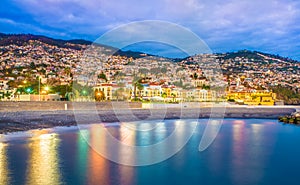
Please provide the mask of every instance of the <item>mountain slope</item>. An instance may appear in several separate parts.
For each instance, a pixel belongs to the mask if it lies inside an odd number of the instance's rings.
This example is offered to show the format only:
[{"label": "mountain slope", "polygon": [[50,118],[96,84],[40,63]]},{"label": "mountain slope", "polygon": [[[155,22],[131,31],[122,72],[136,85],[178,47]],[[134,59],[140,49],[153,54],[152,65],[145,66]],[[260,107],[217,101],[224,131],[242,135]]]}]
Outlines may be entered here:
[{"label": "mountain slope", "polygon": [[[39,35],[25,34],[8,34],[0,33],[0,46],[4,46],[13,45],[22,46],[27,44],[31,41],[39,41],[46,44],[56,46],[62,48],[68,48],[77,50],[81,50],[83,48],[79,46],[82,45],[89,45],[94,44],[90,41],[79,39],[69,40],[55,39],[48,37]],[[128,57],[139,58],[143,56],[141,55],[145,54],[141,52],[129,51],[123,51],[113,47],[109,46],[101,45],[100,43],[100,46],[115,50],[117,51],[113,54],[115,55],[119,55]]]},{"label": "mountain slope", "polygon": [[[55,46],[63,48],[68,48],[77,50],[81,50],[83,48],[79,45],[89,45],[93,44],[93,42],[81,39],[66,40],[58,39],[54,39],[46,36],[29,34],[10,34],[0,33],[0,46],[16,45],[20,46],[24,45],[29,44],[29,41],[39,41],[46,44]],[[270,61],[279,62],[296,62],[298,61],[288,58],[277,55],[260,52],[259,51],[239,50],[241,51],[224,53],[222,54],[216,53],[217,57],[224,60],[239,58],[250,59],[255,62],[262,62],[266,60]],[[110,46],[100,45],[106,47],[110,49],[116,50],[118,51],[114,54],[128,57],[139,58],[141,57],[146,53],[134,51],[125,51],[118,49],[114,48]],[[173,59],[173,61],[178,62],[186,59],[190,57],[179,59],[181,58]],[[149,56],[153,56],[154,55],[146,54]]]},{"label": "mountain slope", "polygon": [[42,42],[46,44],[52,45],[64,48],[79,49],[81,49],[77,46],[71,45],[68,44],[77,44],[88,45],[92,43],[89,41],[79,39],[73,40],[67,40],[55,39],[44,36],[28,34],[5,34],[1,33],[0,36],[0,45],[5,46],[13,44],[20,46],[26,44],[31,40],[32,41],[38,41]]},{"label": "mountain slope", "polygon": [[240,51],[234,52],[228,52],[224,54],[217,54],[220,59],[225,59],[223,60],[229,59],[233,59],[237,57],[246,59],[250,59],[254,61],[255,62],[262,62],[266,60],[271,61],[278,62],[282,61],[287,62],[291,62],[293,63],[298,61],[285,57],[284,57],[277,55],[265,53],[257,51],[241,50]]}]

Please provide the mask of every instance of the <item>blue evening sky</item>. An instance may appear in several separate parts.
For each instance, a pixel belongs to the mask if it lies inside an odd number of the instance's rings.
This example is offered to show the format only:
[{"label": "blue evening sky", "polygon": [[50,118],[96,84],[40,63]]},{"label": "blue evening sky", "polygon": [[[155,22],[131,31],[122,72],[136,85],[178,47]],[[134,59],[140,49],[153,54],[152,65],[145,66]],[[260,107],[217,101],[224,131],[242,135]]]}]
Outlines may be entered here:
[{"label": "blue evening sky", "polygon": [[93,41],[107,31],[123,24],[129,23],[133,21],[152,20],[158,20],[169,21],[185,27],[196,34],[206,42],[213,52],[221,52],[234,51],[243,49],[256,50],[273,54],[277,54],[295,59],[300,60],[300,2],[297,0],[117,0],[5,0],[1,0],[0,13],[0,32],[7,33],[29,33],[49,36],[54,38],[69,39],[79,38]]}]

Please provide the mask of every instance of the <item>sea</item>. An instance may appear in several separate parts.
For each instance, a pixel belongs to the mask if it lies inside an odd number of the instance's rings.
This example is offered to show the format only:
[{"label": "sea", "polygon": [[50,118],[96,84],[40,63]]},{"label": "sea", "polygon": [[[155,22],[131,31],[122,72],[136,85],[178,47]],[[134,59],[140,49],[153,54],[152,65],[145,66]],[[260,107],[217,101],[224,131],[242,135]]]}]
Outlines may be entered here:
[{"label": "sea", "polygon": [[[12,133],[5,135],[0,135],[0,185],[7,185],[125,185],[240,185],[281,185],[285,184],[292,185],[298,185],[300,181],[300,127],[292,125],[285,125],[274,119],[224,119],[214,139],[205,150],[199,150],[199,145],[209,124],[209,119],[195,119],[175,120],[166,120],[142,122],[82,125],[70,127],[58,127],[49,129]],[[120,144],[115,144],[111,139],[115,139]],[[141,153],[140,148],[145,148]]]}]

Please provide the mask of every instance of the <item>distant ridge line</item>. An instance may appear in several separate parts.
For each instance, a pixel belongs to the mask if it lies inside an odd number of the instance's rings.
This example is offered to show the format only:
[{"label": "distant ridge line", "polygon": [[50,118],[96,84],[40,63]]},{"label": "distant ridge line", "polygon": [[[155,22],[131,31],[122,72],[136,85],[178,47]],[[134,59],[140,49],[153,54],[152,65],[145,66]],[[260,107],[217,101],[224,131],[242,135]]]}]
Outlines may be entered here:
[{"label": "distant ridge line", "polygon": [[[31,40],[35,40],[51,45],[64,48],[68,48],[78,50],[83,49],[76,45],[90,45],[94,43],[88,40],[80,39],[70,39],[72,40],[55,39],[47,36],[30,34],[22,34],[24,33],[16,34],[12,34],[0,33],[0,45],[5,46],[13,44],[21,46],[27,43]],[[258,61],[263,61],[264,59],[263,55],[266,57],[272,58],[276,60],[282,60],[288,62],[292,62],[294,63],[299,61],[287,57],[283,57],[278,55],[266,53],[258,51],[252,51],[245,49],[240,51],[221,53],[213,53],[220,59],[232,59],[236,57],[241,57],[251,59]],[[103,45],[99,44],[104,47],[116,49],[115,55],[119,55],[129,57],[138,58],[143,57],[142,54],[146,54],[148,56],[156,56],[155,55],[137,51],[125,51],[115,48],[111,46]],[[185,60],[190,57],[186,57],[184,58],[173,58],[172,60],[176,62],[183,60]],[[162,56],[157,56],[158,57],[169,58]],[[192,57],[194,56],[189,56]]]}]

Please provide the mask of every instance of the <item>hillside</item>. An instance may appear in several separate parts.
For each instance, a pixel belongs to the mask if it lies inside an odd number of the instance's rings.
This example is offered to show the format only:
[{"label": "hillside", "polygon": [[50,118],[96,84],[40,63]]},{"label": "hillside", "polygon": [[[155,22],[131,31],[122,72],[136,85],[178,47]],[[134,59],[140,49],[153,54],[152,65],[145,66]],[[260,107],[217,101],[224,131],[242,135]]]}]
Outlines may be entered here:
[{"label": "hillside", "polygon": [[226,60],[227,59],[233,59],[238,57],[239,58],[249,59],[255,62],[263,62],[266,60],[273,62],[278,62],[282,61],[287,62],[291,62],[293,63],[298,62],[298,61],[291,59],[287,57],[283,57],[278,55],[270,54],[257,51],[244,50],[240,50],[236,52],[228,52],[224,54],[217,54],[218,56],[218,58]]},{"label": "hillside", "polygon": [[[174,65],[179,65],[185,69],[185,75],[192,76],[196,79],[204,76],[202,69],[207,67],[211,67],[208,62],[212,60],[217,61],[223,75],[229,86],[233,86],[237,83],[237,79],[242,79],[239,91],[260,90],[272,90],[278,94],[278,98],[282,99],[288,104],[299,104],[300,80],[300,62],[288,58],[256,51],[241,50],[236,52],[232,52],[212,54],[201,54],[181,59],[172,59]],[[0,78],[7,79],[16,79],[21,83],[23,78],[34,81],[37,75],[43,76],[52,84],[68,84],[72,83],[73,79],[69,74],[75,71],[76,67],[80,68],[80,59],[89,45],[93,44],[92,42],[78,39],[74,40],[69,40],[53,39],[48,37],[28,34],[6,34],[0,33]],[[109,67],[107,75],[113,75],[109,78],[114,78],[113,74],[117,72],[124,72],[123,69],[128,63],[132,62],[132,58],[137,61],[143,61],[149,64],[144,68],[150,68],[153,60],[156,56],[147,57],[141,60],[139,58],[150,55],[141,52],[129,51],[123,51],[109,46],[99,45],[104,55],[110,55],[111,50],[117,50],[114,55],[107,57],[107,60],[102,61]],[[21,84],[15,83],[14,85],[10,84],[11,87],[16,87]],[[159,57],[163,60],[168,58]]]},{"label": "hillside", "polygon": [[[29,43],[29,41],[39,41],[44,43],[47,44],[64,48],[78,49],[82,49],[80,47],[76,46],[78,44],[84,45],[88,45],[92,43],[89,41],[79,39],[73,40],[67,40],[55,39],[44,36],[28,34],[5,34],[1,33],[0,36],[0,44],[1,46],[5,46],[13,44],[20,46],[25,45]],[[74,44],[76,44],[75,45],[71,45]]]},{"label": "hillside", "polygon": [[[0,33],[0,46],[7,46],[12,45],[23,46],[29,44],[30,41],[38,41],[49,45],[56,46],[60,48],[67,48],[77,50],[81,50],[85,48],[81,47],[83,45],[89,45],[94,44],[90,41],[85,40],[81,39],[65,40],[59,39],[55,39],[48,37],[39,35],[25,34],[8,34]],[[142,57],[142,52],[129,51],[125,51],[119,50],[110,46],[100,45],[100,46],[109,48],[118,51],[113,54],[127,57],[138,58]]]},{"label": "hillside", "polygon": [[[56,39],[45,36],[29,34],[8,34],[0,33],[0,46],[5,46],[12,45],[23,46],[29,43],[29,41],[39,41],[46,44],[56,46],[62,48],[68,48],[77,50],[81,50],[83,48],[79,45],[89,45],[94,44],[90,41],[79,39],[68,40]],[[239,58],[249,59],[255,62],[263,62],[266,60],[276,62],[280,61],[291,62],[296,62],[298,61],[288,58],[277,55],[265,53],[257,51],[241,50],[235,52],[229,52],[221,54],[216,52],[217,58],[225,60]],[[133,51],[127,51],[119,50],[114,54],[117,55],[136,58],[139,58],[145,53]],[[172,60],[177,62],[185,59],[176,58]],[[117,49],[110,46],[100,45],[109,48]],[[151,54],[146,54],[149,55]]]}]

